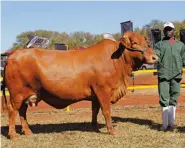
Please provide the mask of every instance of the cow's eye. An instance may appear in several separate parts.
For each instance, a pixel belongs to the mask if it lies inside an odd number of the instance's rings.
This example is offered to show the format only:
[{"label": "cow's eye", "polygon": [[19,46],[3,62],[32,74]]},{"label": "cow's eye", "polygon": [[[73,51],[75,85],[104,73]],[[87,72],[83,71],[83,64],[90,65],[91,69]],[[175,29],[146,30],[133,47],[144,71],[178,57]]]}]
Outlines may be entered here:
[{"label": "cow's eye", "polygon": [[133,46],[135,43],[137,46],[137,42],[133,42]]}]

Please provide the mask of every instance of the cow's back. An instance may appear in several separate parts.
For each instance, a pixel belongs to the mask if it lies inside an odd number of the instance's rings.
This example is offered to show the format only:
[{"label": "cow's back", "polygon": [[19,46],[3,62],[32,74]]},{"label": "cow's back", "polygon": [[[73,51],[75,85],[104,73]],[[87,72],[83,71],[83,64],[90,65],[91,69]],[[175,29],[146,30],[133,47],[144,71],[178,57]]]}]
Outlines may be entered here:
[{"label": "cow's back", "polygon": [[16,74],[24,84],[32,88],[36,91],[41,88],[43,88],[49,92],[58,96],[65,99],[69,98],[80,99],[88,97],[92,95],[91,86],[95,83],[100,82],[104,79],[105,75],[103,73],[109,72],[110,53],[109,48],[104,46],[104,45],[108,46],[107,42],[110,42],[110,46],[115,46],[114,42],[105,40],[104,42],[95,45],[89,48],[82,50],[76,50],[78,51],[72,50],[66,51],[50,50],[38,49],[34,48],[15,52],[14,54],[10,56],[8,62],[11,63],[14,70],[12,73]]}]

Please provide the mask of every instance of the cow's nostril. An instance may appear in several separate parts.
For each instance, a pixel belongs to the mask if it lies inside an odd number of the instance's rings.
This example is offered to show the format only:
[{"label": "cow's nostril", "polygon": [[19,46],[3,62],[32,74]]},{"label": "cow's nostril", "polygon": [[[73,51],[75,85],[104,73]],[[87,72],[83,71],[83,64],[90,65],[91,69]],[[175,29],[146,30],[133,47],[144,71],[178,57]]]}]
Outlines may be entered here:
[{"label": "cow's nostril", "polygon": [[159,60],[158,59],[158,57],[156,56],[152,56],[152,60],[155,61]]}]

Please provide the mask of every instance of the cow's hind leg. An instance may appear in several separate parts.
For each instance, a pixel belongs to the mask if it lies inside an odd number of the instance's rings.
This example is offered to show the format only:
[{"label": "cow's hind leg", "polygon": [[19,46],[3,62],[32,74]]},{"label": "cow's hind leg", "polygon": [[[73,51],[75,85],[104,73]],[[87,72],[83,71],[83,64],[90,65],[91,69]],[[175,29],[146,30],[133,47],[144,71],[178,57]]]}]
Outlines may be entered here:
[{"label": "cow's hind leg", "polygon": [[22,127],[22,132],[26,135],[31,135],[32,133],[32,132],[29,127],[27,120],[26,114],[28,106],[29,104],[32,107],[37,106],[37,105],[40,100],[39,100],[37,95],[33,92],[31,92],[33,91],[26,88],[24,88],[24,92],[28,92],[26,94],[30,97],[28,97],[25,99],[24,100],[21,105],[19,109],[19,114]]},{"label": "cow's hind leg", "polygon": [[26,135],[28,135],[32,134],[32,131],[31,131],[27,122],[26,113],[28,106],[28,105],[23,102],[19,110],[19,114],[22,127],[22,132]]},{"label": "cow's hind leg", "polygon": [[98,127],[97,116],[99,112],[100,106],[99,102],[96,97],[92,102],[92,127],[95,132],[100,132]]},{"label": "cow's hind leg", "polygon": [[7,105],[8,103],[7,107],[9,116],[9,131],[8,136],[9,134],[10,139],[16,139],[20,136],[16,133],[15,124],[16,117],[18,110],[19,112],[20,118],[22,126],[22,130],[24,133],[24,134],[28,135],[32,133],[30,129],[29,128],[28,124],[26,120],[26,113],[28,105],[26,104],[25,103],[23,98],[23,94],[19,94],[15,95],[11,95],[15,97],[9,97],[11,98],[7,100]]},{"label": "cow's hind leg", "polygon": [[15,125],[16,119],[17,111],[12,105],[9,98],[7,100],[7,106],[9,121],[9,130],[8,135],[11,140],[13,140],[19,138],[19,136],[16,132]]}]

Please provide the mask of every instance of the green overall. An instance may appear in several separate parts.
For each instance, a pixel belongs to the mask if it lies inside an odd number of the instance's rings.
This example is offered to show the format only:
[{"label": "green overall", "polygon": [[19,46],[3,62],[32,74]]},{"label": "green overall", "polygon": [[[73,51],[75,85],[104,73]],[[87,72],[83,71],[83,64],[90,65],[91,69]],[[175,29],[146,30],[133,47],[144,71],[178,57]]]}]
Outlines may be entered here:
[{"label": "green overall", "polygon": [[158,57],[158,64],[157,68],[158,74],[158,90],[160,99],[159,102],[162,108],[163,107],[172,106],[176,106],[177,104],[177,100],[180,94],[180,82],[182,78],[182,69],[184,65],[185,67],[185,45],[181,42],[177,40],[172,44],[167,40],[163,39],[163,40],[158,42],[155,46],[155,52]]}]

